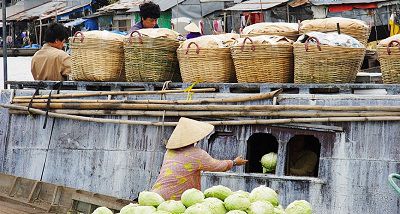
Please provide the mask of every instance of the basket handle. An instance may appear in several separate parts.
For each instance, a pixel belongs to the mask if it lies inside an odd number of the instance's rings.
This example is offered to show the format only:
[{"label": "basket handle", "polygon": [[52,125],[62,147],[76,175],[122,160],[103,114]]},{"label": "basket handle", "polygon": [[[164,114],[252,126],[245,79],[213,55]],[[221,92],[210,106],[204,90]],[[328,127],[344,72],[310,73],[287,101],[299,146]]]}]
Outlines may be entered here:
[{"label": "basket handle", "polygon": [[255,44],[254,46],[253,41],[250,37],[246,37],[243,41],[243,43],[241,47],[242,52],[243,51],[245,47],[245,43],[247,39],[248,40],[250,41],[252,46],[251,45],[251,50],[254,51],[255,51]]},{"label": "basket handle", "polygon": [[136,30],[132,32],[131,32],[129,36],[129,43],[133,43],[133,34],[136,33],[137,33],[139,37],[138,37],[140,45],[141,44],[143,44],[142,34],[138,31]]},{"label": "basket handle", "polygon": [[196,45],[196,53],[199,54],[200,49],[198,45],[199,44],[197,44],[193,41],[189,43],[186,50],[186,54],[190,53],[189,52],[189,49],[192,44]]},{"label": "basket handle", "polygon": [[76,36],[77,38],[79,34],[80,36],[80,38],[79,39],[81,43],[83,42],[84,38],[84,36],[82,32],[81,31],[77,31],[74,35],[73,42],[75,42]]},{"label": "basket handle", "polygon": [[398,179],[399,181],[400,179],[400,175],[398,174],[392,173],[394,174],[390,174],[388,177],[389,184],[400,194],[400,187],[394,182],[394,178]]},{"label": "basket handle", "polygon": [[393,40],[388,44],[387,48],[387,52],[389,56],[391,53],[390,47],[394,47],[394,43],[397,43],[397,45],[399,48],[400,50],[400,41],[398,40]]},{"label": "basket handle", "polygon": [[305,45],[305,50],[308,51],[309,47],[309,42],[312,40],[316,42],[317,44],[318,50],[321,51],[321,45],[319,40],[315,37],[310,37],[306,40]]}]

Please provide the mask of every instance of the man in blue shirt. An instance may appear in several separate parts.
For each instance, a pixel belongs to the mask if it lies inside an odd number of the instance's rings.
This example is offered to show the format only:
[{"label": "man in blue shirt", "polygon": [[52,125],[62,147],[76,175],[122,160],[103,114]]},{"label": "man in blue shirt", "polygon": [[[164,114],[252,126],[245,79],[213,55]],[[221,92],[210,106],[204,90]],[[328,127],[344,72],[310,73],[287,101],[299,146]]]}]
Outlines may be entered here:
[{"label": "man in blue shirt", "polygon": [[157,21],[160,16],[161,12],[159,5],[156,4],[150,1],[151,2],[146,2],[142,4],[139,6],[140,10],[141,21],[137,23],[131,28],[130,32],[137,30],[139,30],[145,28],[159,28],[158,24],[157,26]]}]

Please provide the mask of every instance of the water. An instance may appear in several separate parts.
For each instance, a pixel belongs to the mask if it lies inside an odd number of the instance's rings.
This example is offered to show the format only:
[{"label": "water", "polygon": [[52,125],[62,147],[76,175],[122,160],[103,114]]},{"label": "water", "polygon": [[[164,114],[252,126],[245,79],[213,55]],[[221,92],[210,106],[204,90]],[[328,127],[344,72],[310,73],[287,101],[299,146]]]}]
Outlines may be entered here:
[{"label": "water", "polygon": [[[8,80],[11,81],[32,81],[33,77],[30,71],[31,61],[32,57],[7,57],[8,73]],[[3,85],[3,57],[0,57],[0,68],[1,72],[0,79],[0,88],[4,88]]]}]

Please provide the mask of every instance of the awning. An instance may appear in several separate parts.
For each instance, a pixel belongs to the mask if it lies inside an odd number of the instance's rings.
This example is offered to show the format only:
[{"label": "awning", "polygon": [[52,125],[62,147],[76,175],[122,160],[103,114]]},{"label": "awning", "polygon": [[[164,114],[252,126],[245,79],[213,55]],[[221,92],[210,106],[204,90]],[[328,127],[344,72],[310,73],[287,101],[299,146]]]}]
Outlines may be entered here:
[{"label": "awning", "polygon": [[64,24],[65,27],[71,27],[79,25],[85,22],[86,21],[88,20],[80,18],[75,20]]},{"label": "awning", "polygon": [[28,10],[18,13],[7,18],[8,21],[18,21],[27,20],[31,19],[38,18],[41,16],[45,16],[53,12],[55,12],[61,10],[66,7],[66,3],[62,2],[50,2],[46,3]]},{"label": "awning", "polygon": [[311,3],[314,5],[327,5],[338,4],[336,5],[345,4],[351,4],[374,3],[381,2],[385,2],[388,0],[310,0],[310,4]]},{"label": "awning", "polygon": [[272,8],[281,4],[284,3],[288,2],[289,0],[250,0],[235,5],[229,8],[228,8],[224,10],[233,11],[251,11],[264,10]]},{"label": "awning", "polygon": [[[105,11],[120,10],[124,10],[129,13],[136,12],[140,11],[139,10],[139,5],[146,1],[144,0],[120,0],[119,2],[109,5],[99,9],[99,11]],[[159,5],[162,12],[172,8],[173,7],[180,3],[184,2],[186,0],[153,0],[153,2]]]}]

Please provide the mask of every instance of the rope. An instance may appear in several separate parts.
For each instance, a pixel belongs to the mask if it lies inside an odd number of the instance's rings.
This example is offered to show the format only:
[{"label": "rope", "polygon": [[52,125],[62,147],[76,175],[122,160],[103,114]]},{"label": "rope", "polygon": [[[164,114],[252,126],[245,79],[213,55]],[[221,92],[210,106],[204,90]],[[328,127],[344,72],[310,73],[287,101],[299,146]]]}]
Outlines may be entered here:
[{"label": "rope", "polygon": [[[165,118],[166,110],[164,110],[162,115],[162,119],[161,123],[162,121],[161,129],[162,141],[165,146],[167,143],[167,141],[165,137]],[[168,90],[169,88],[169,84],[173,81],[166,81],[166,83],[165,81],[161,90],[162,91]],[[165,99],[166,101],[166,94],[164,93],[165,94],[161,94],[161,100]]]}]

